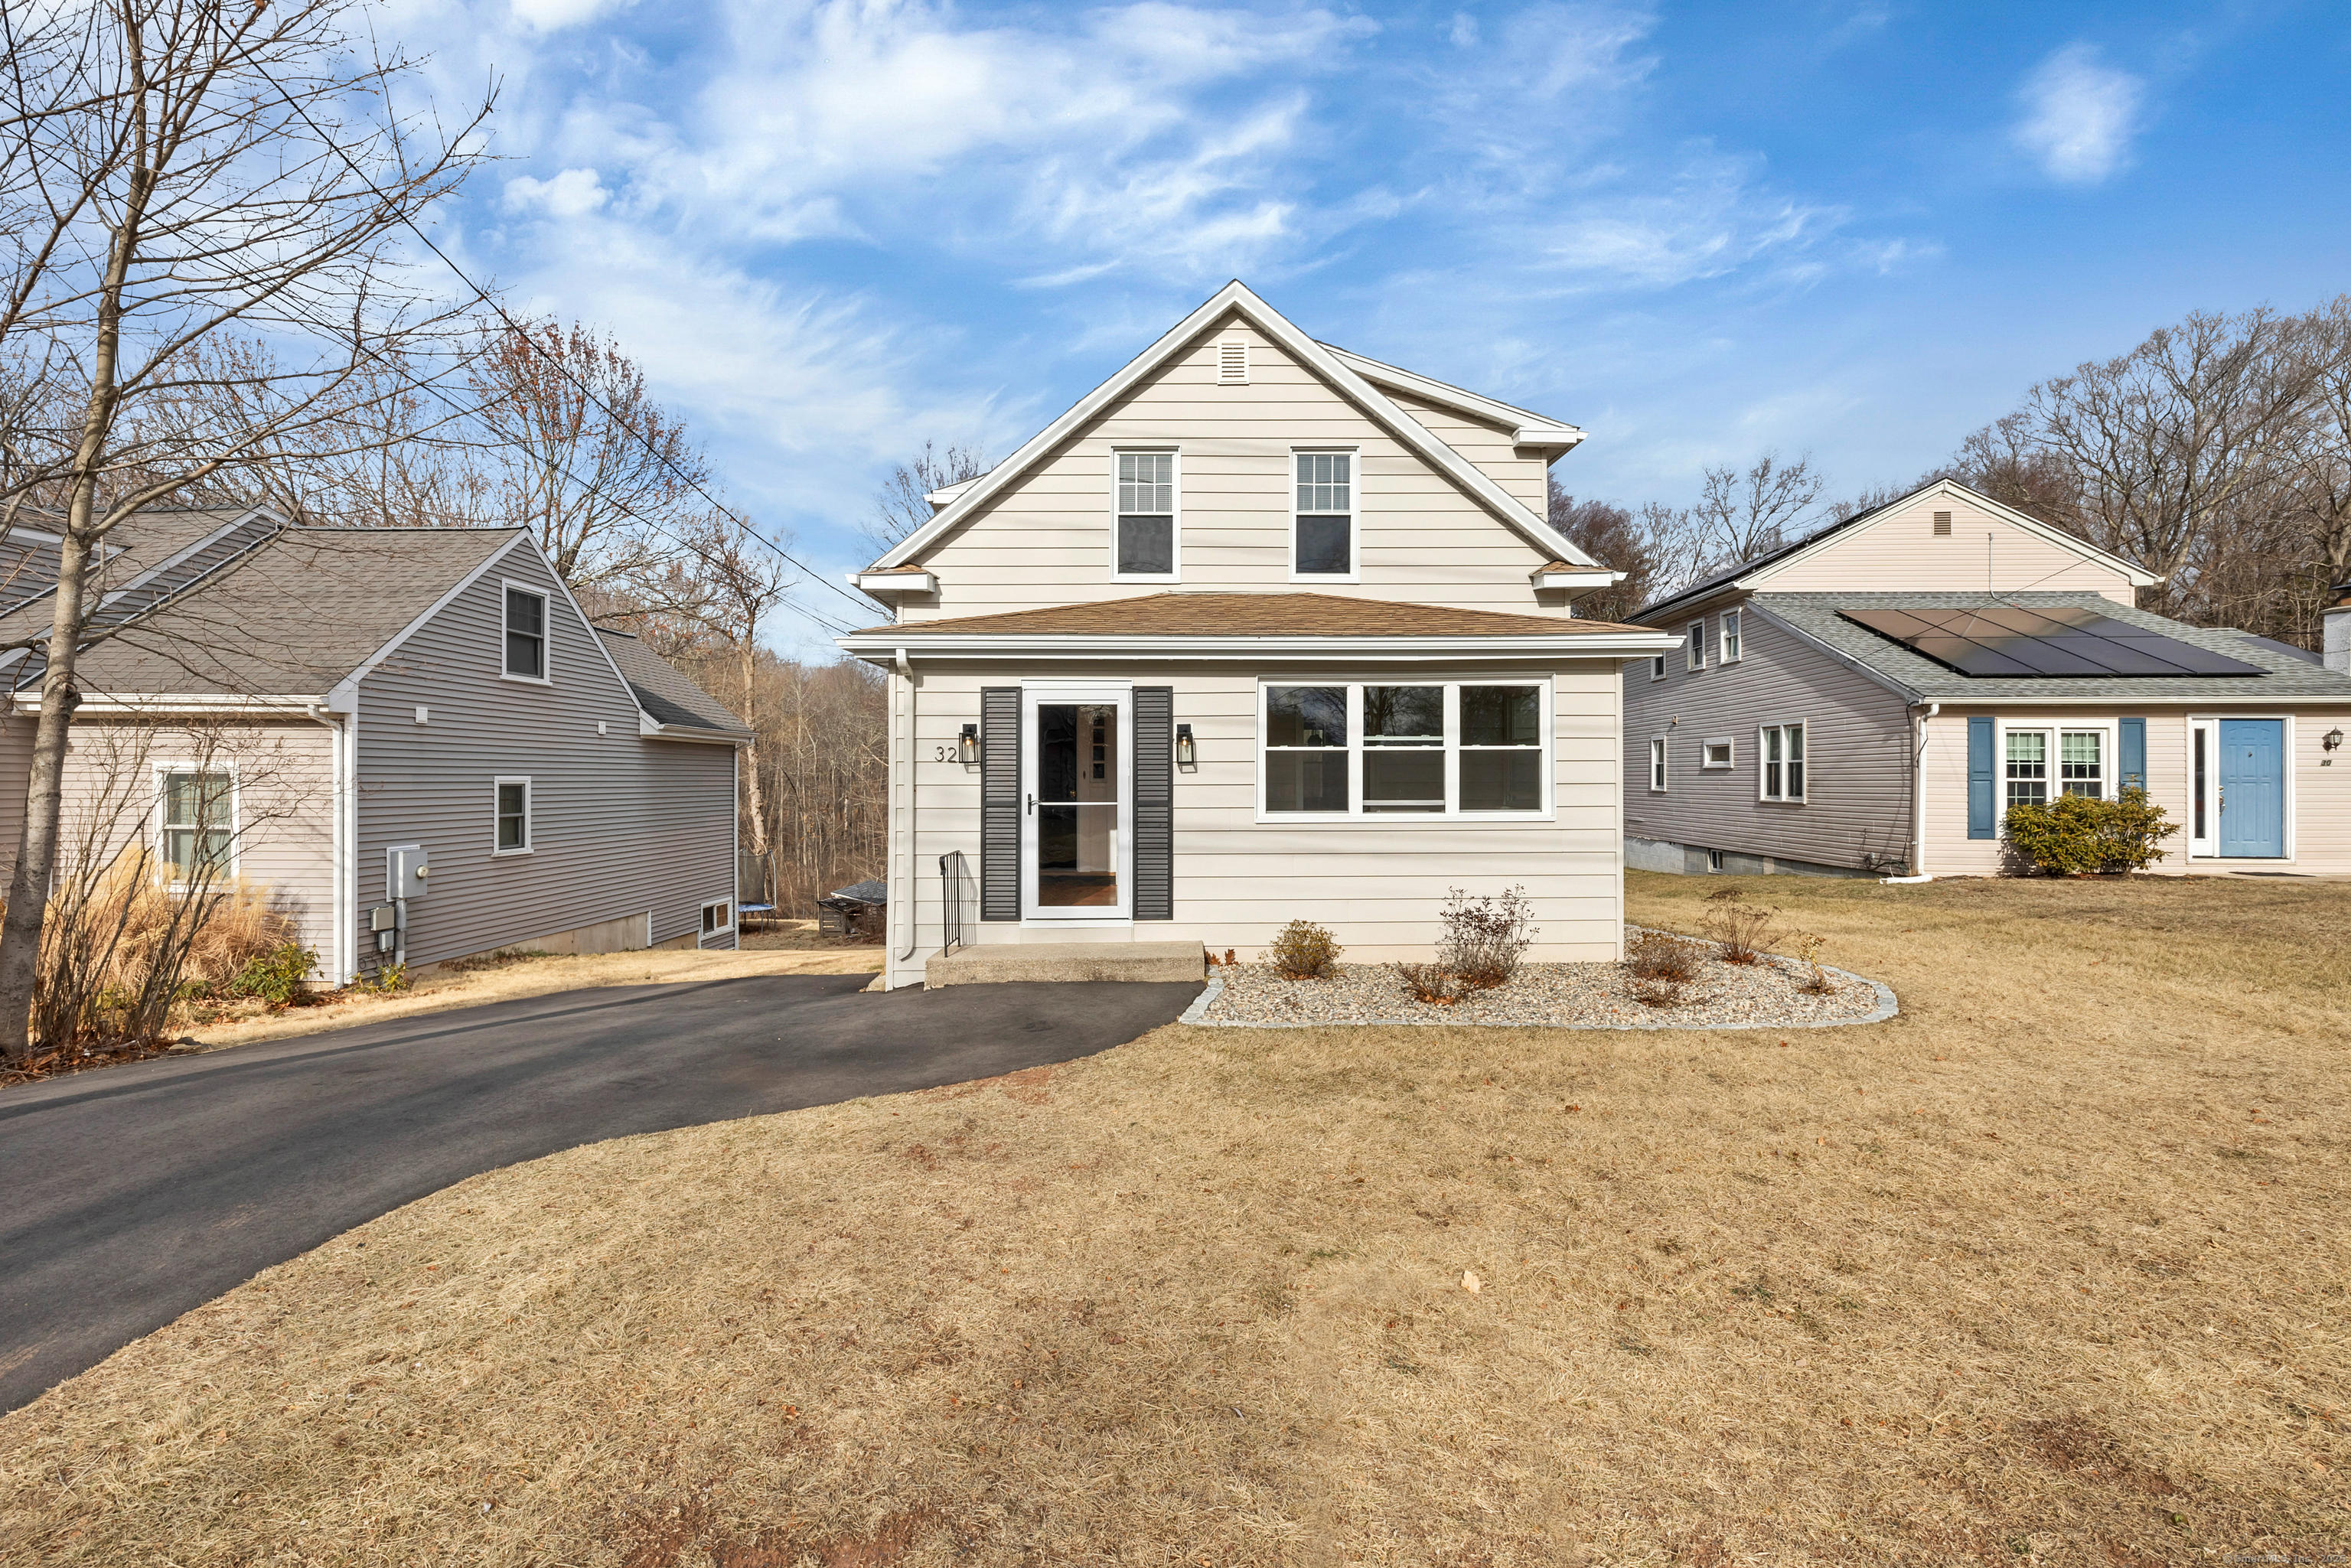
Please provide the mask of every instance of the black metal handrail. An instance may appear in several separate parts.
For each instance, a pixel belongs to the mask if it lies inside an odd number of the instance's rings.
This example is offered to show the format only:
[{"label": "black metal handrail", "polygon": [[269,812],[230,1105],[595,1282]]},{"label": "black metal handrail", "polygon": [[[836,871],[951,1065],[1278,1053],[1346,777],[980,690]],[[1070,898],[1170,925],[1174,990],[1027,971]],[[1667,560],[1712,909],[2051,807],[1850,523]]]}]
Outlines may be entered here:
[{"label": "black metal handrail", "polygon": [[967,944],[963,914],[964,892],[967,883],[965,857],[961,851],[953,851],[941,855],[939,861],[942,886],[943,954]]}]

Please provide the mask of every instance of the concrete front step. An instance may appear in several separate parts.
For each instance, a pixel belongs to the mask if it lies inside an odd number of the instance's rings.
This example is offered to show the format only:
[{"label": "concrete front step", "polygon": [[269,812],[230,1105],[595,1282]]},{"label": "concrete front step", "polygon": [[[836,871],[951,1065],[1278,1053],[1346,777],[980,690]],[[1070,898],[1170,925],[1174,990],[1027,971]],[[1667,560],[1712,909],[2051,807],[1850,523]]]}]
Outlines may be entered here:
[{"label": "concrete front step", "polygon": [[1200,981],[1205,974],[1204,948],[1196,940],[1123,943],[1007,943],[964,947],[931,957],[925,965],[925,989],[962,984],[1022,981]]}]

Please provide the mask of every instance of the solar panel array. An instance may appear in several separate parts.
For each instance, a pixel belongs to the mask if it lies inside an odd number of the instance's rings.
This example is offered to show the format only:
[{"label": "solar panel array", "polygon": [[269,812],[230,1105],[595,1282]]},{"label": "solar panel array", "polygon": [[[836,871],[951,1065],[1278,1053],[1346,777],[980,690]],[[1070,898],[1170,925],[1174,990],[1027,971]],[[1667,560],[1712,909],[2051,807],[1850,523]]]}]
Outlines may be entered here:
[{"label": "solar panel array", "polygon": [[1972,677],[2231,676],[2264,674],[2261,668],[2080,607],[2026,608],[2004,605],[1970,608],[1930,607],[1898,610],[1841,610],[1841,616],[1964,674]]}]

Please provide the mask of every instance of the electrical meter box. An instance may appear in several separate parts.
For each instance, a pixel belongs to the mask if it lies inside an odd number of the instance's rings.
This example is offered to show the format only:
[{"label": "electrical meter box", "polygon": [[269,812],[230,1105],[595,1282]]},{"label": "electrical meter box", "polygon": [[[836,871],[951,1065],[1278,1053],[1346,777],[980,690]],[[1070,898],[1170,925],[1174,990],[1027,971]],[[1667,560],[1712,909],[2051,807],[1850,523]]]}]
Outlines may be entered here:
[{"label": "electrical meter box", "polygon": [[391,846],[387,851],[387,896],[393,900],[417,901],[426,895],[429,874],[428,852],[422,845]]}]

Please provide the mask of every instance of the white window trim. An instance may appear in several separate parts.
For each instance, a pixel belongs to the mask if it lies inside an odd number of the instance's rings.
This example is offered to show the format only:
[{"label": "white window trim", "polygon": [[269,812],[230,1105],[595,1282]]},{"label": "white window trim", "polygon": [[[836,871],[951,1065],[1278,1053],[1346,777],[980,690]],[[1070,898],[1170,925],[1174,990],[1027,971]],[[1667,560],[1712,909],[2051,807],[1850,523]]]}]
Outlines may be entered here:
[{"label": "white window trim", "polygon": [[[493,779],[491,852],[493,858],[519,858],[533,853],[537,845],[535,821],[535,789],[532,779],[527,776],[499,776]],[[497,841],[498,792],[502,786],[520,784],[524,790],[523,810],[524,843],[520,848],[500,848]]]},{"label": "white window trim", "polygon": [[1668,737],[1662,734],[1651,736],[1647,768],[1648,789],[1652,793],[1668,793],[1670,767]]},{"label": "white window trim", "polygon": [[[525,684],[551,685],[553,667],[552,651],[554,617],[552,609],[553,594],[547,589],[536,583],[501,577],[499,580],[498,601],[500,632],[496,649],[500,679]],[[513,674],[507,670],[507,595],[511,590],[537,596],[542,602],[542,622],[540,633],[542,674],[537,677]]]},{"label": "white window trim", "polygon": [[[734,900],[724,898],[702,902],[697,923],[697,940],[732,934],[736,929],[737,912]],[[709,911],[716,906],[727,909],[727,925],[708,927],[705,923]]]},{"label": "white window trim", "polygon": [[1708,664],[1707,620],[1703,616],[1687,625],[1685,638],[1686,668],[1692,672],[1703,671]]},{"label": "white window trim", "polygon": [[[234,758],[205,762],[192,760],[174,760],[153,762],[152,778],[152,820],[151,847],[159,867],[172,864],[164,847],[164,834],[167,830],[165,785],[168,774],[178,772],[225,772],[230,779],[229,855],[227,867],[214,880],[234,879],[240,873],[242,847],[240,825],[242,821],[241,778]],[[189,884],[175,877],[169,885],[176,892]]]},{"label": "white window trim", "polygon": [[[2223,712],[2191,714],[2186,721],[2183,781],[2181,794],[2183,835],[2189,838],[2189,860],[2274,867],[2297,859],[2297,769],[2295,766],[2296,715],[2273,711],[2263,713]],[[2208,826],[2211,831],[2202,841],[2193,838],[2193,739],[2197,728],[2209,730],[2208,753],[2214,765],[2214,783],[2217,791],[2218,726],[2223,719],[2279,719],[2283,721],[2283,855],[2280,857],[2221,856],[2218,852],[2219,810],[2210,813]]]},{"label": "white window trim", "polygon": [[[1730,737],[1715,737],[1700,740],[1700,771],[1722,771],[1734,770],[1736,766],[1735,739]],[[1712,761],[1708,755],[1708,749],[1718,746],[1725,747],[1728,754],[1726,759],[1720,762]]]},{"label": "white window trim", "polygon": [[2115,716],[2046,718],[2020,717],[2012,719],[2002,718],[1996,726],[1995,780],[1996,788],[1996,821],[2003,821],[2009,806],[2006,777],[2008,737],[2011,733],[2040,733],[2048,736],[2051,743],[2047,760],[2050,800],[2063,793],[2062,763],[2062,734],[2095,732],[2101,735],[2101,798],[2114,800],[2119,789],[2119,722]]},{"label": "white window trim", "polygon": [[1650,663],[1650,680],[1655,681],[1666,679],[1667,674],[1667,655],[1659,654],[1653,657]]},{"label": "white window trim", "polygon": [[[1450,674],[1430,678],[1402,671],[1390,676],[1339,675],[1260,676],[1256,699],[1256,822],[1296,827],[1323,824],[1404,829],[1434,821],[1543,823],[1555,821],[1555,768],[1557,717],[1552,676],[1535,674]],[[1447,805],[1443,811],[1387,812],[1364,810],[1362,690],[1366,685],[1434,685],[1445,687],[1445,774]],[[1274,686],[1341,686],[1347,689],[1349,747],[1349,804],[1347,811],[1271,812],[1266,809],[1268,693]],[[1542,800],[1541,810],[1465,811],[1458,806],[1460,752],[1459,687],[1487,685],[1534,685],[1541,706],[1540,762]]]},{"label": "white window trim", "polygon": [[[1779,805],[1808,804],[1810,786],[1814,775],[1814,752],[1813,728],[1807,716],[1758,727],[1756,757],[1757,777],[1757,799],[1759,802]],[[1768,752],[1764,736],[1767,731],[1787,729],[1792,727],[1802,728],[1804,739],[1804,791],[1800,794],[1770,795],[1764,792],[1767,781]],[[1783,754],[1782,761],[1783,788],[1787,760]]]},{"label": "white window trim", "polygon": [[1020,926],[1065,929],[1074,926],[1133,926],[1134,893],[1134,684],[1132,677],[1113,677],[1097,680],[1023,680],[1019,727],[1021,737],[1020,789],[1024,803],[1032,801],[1037,786],[1036,706],[1040,703],[1114,703],[1120,711],[1118,752],[1125,760],[1126,774],[1120,795],[1115,869],[1121,900],[1115,907],[1094,913],[1081,906],[1068,913],[1046,913],[1038,903],[1034,805],[1024,805],[1019,839]]},{"label": "white window trim", "polygon": [[[1284,490],[1287,580],[1296,584],[1353,584],[1362,582],[1364,493],[1363,456],[1359,445],[1341,444],[1293,444],[1285,460]],[[1343,454],[1350,456],[1351,498],[1349,548],[1350,571],[1344,574],[1300,572],[1297,569],[1297,457],[1315,454]]]},{"label": "white window trim", "polygon": [[1716,663],[1720,666],[1739,663],[1743,656],[1743,615],[1740,610],[1722,611],[1716,618],[1718,643]]},{"label": "white window trim", "polygon": [[[1107,565],[1112,581],[1173,584],[1181,581],[1184,495],[1183,460],[1180,447],[1171,443],[1126,443],[1113,445],[1109,470],[1109,543]],[[1119,455],[1164,455],[1171,457],[1171,484],[1174,504],[1171,527],[1171,571],[1165,573],[1125,573],[1119,570]]]}]

